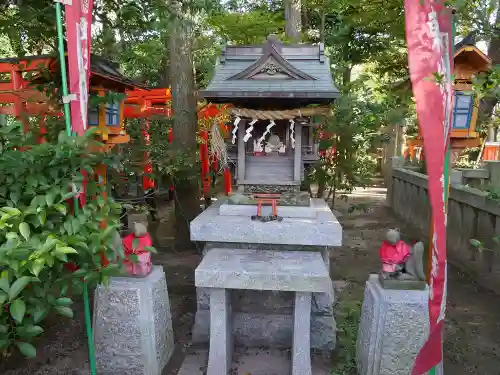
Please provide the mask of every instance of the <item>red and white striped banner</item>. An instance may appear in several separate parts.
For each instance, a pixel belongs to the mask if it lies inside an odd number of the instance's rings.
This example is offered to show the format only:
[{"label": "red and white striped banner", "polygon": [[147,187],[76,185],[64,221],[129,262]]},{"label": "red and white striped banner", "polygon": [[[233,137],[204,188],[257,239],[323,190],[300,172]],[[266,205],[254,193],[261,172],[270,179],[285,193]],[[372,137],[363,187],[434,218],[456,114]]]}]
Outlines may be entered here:
[{"label": "red and white striped banner", "polygon": [[447,261],[446,254],[446,213],[445,190],[445,154],[448,146],[452,112],[452,73],[453,69],[452,12],[439,0],[405,0],[406,34],[408,49],[410,73],[420,130],[424,141],[424,149],[428,178],[428,189],[433,217],[432,260],[429,301],[430,334],[428,340],[417,357],[412,375],[423,375],[442,361],[442,338],[446,304]]},{"label": "red and white striped banner", "polygon": [[71,5],[65,5],[68,58],[69,86],[69,91],[70,95],[76,95],[76,100],[71,100],[71,122],[73,132],[82,136],[87,128],[88,99],[89,89],[90,63],[91,31],[92,19],[93,0],[70,0]]}]

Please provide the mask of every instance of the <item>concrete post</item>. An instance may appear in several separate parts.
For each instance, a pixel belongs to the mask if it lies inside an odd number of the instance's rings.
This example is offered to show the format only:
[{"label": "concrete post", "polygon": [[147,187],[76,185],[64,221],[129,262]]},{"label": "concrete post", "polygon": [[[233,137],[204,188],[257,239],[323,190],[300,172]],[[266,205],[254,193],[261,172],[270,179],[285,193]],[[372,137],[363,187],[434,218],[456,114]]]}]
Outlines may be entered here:
[{"label": "concrete post", "polygon": [[453,169],[452,168],[450,175],[450,183],[451,185],[458,184],[462,185],[463,183],[463,172],[459,170]]},{"label": "concrete post", "polygon": [[242,119],[238,125],[237,141],[238,147],[238,186],[244,181],[245,177],[245,153],[246,155],[244,137],[246,129],[246,120]]},{"label": "concrete post", "polygon": [[401,156],[390,157],[390,169],[389,167],[385,176],[385,182],[387,190],[386,199],[386,203],[389,207],[391,205],[392,197],[392,183],[393,185],[392,176],[392,170],[395,168],[403,168],[404,166],[405,161],[403,157]]},{"label": "concrete post", "polygon": [[313,126],[310,126],[308,130],[309,130],[309,134],[308,132],[309,137],[308,142],[308,146],[312,149],[314,144],[314,140],[313,136],[314,130]]},{"label": "concrete post", "polygon": [[500,161],[493,160],[491,161],[484,161],[485,167],[488,170],[489,174],[489,182],[490,186],[496,187],[500,187]]},{"label": "concrete post", "polygon": [[302,124],[295,122],[295,141],[294,164],[294,181],[300,182],[301,180],[302,158]]}]

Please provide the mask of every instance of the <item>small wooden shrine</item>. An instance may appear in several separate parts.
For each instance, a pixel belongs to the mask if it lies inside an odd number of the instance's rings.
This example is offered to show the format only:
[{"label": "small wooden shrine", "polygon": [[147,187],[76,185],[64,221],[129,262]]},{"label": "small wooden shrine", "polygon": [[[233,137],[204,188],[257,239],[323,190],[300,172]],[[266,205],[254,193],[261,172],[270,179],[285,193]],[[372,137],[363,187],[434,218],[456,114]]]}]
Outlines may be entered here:
[{"label": "small wooden shrine", "polygon": [[[474,76],[482,72],[488,71],[491,65],[491,59],[474,45],[474,36],[470,35],[455,46],[454,63],[454,71],[455,75],[454,88],[454,101],[452,127],[450,135],[450,141],[452,152],[456,157],[463,149],[481,146],[481,142],[480,134],[476,131],[479,109],[479,98],[472,93],[473,86],[472,81]],[[416,138],[406,140],[406,154],[413,159],[417,155],[421,155],[420,149],[422,148],[423,142],[420,135]]]},{"label": "small wooden shrine", "polygon": [[[0,113],[14,116],[25,123],[25,131],[29,131],[29,117],[39,117],[41,134],[46,130],[44,124],[46,116],[62,116],[61,105],[51,98],[53,88],[49,83],[60,82],[60,70],[59,61],[55,56],[45,55],[41,56],[31,56],[20,58],[14,58],[0,59]],[[90,107],[88,114],[88,127],[97,126],[104,142],[109,148],[116,144],[127,143],[130,139],[124,128],[124,100],[115,99],[111,102]],[[91,55],[90,93],[105,97],[106,93],[124,93],[128,90],[136,90],[143,87],[128,79],[120,73],[118,64],[98,56]]]},{"label": "small wooden shrine", "polygon": [[211,103],[225,103],[230,105],[233,125],[228,147],[228,157],[235,171],[236,179],[239,189],[248,192],[269,192],[298,191],[304,176],[304,170],[318,159],[319,144],[314,133],[321,117],[329,111],[329,104],[340,95],[332,80],[329,58],[324,55],[324,45],[284,45],[275,36],[271,35],[263,45],[253,46],[227,46],[223,51],[217,63],[213,79],[205,90],[200,91],[200,96]]}]

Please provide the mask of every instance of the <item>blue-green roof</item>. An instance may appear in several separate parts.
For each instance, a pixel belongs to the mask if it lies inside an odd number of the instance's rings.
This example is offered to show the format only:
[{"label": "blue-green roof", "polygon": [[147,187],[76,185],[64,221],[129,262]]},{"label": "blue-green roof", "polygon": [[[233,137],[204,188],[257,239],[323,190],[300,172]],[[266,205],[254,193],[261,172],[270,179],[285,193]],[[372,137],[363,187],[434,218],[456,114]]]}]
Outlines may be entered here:
[{"label": "blue-green roof", "polygon": [[208,99],[219,98],[262,98],[271,97],[290,98],[333,99],[339,96],[339,91],[334,85],[330,69],[330,60],[323,54],[323,45],[283,45],[274,38],[270,38],[263,46],[228,46],[219,60],[215,68],[214,77],[205,90],[200,91],[200,95]]}]

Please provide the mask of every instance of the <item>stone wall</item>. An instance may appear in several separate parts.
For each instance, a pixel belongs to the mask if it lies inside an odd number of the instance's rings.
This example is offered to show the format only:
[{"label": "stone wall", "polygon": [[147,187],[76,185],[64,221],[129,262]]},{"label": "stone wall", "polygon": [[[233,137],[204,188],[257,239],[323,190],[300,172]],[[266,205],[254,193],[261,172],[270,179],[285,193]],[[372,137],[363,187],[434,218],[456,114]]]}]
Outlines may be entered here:
[{"label": "stone wall", "polygon": [[[470,275],[480,284],[495,291],[500,293],[500,245],[494,241],[493,237],[500,235],[500,203],[489,198],[485,192],[453,182],[450,188],[447,238],[449,262],[457,266]],[[430,216],[431,212],[427,188],[427,176],[419,173],[402,168],[393,167],[388,190],[387,202],[392,208],[396,216],[428,238],[430,231]],[[476,239],[484,243],[487,248],[491,249],[480,252],[469,244],[471,239]]]}]

